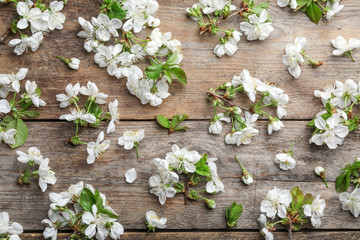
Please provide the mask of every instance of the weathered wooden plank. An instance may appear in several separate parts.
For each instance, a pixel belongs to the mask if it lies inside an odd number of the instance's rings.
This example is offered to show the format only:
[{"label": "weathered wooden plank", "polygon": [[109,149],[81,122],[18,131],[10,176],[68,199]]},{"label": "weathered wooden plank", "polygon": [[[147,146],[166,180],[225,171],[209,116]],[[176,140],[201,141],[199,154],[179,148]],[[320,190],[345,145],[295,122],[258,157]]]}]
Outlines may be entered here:
[{"label": "weathered wooden plank", "polygon": [[[172,31],[174,37],[182,42],[185,56],[183,66],[188,74],[188,86],[184,87],[177,83],[172,86],[170,91],[172,95],[159,107],[142,106],[139,100],[129,94],[126,88],[124,79],[118,80],[112,77],[108,76],[105,69],[99,69],[93,60],[93,54],[88,54],[83,48],[83,41],[77,38],[76,33],[81,30],[76,17],[82,16],[88,19],[97,14],[97,1],[80,0],[70,1],[64,10],[67,20],[63,31],[53,31],[46,39],[39,51],[18,57],[13,53],[11,48],[6,45],[0,45],[0,73],[15,71],[22,66],[30,69],[28,79],[37,80],[43,90],[47,106],[41,109],[41,119],[56,119],[61,114],[55,99],[55,95],[63,90],[68,83],[80,82],[83,86],[87,81],[94,81],[102,91],[110,95],[110,100],[118,99],[123,119],[152,119],[155,114],[164,114],[170,117],[175,113],[188,113],[192,119],[206,119],[211,117],[210,105],[205,100],[205,91],[209,88],[230,80],[234,74],[238,74],[242,69],[247,68],[255,76],[276,83],[290,95],[289,112],[288,119],[308,119],[313,117],[318,111],[321,106],[319,101],[314,99],[313,91],[332,83],[336,80],[344,80],[351,77],[357,80],[358,70],[357,64],[352,63],[345,57],[332,57],[332,47],[329,41],[340,34],[346,37],[360,37],[355,28],[360,22],[358,15],[360,7],[355,0],[344,2],[345,8],[332,22],[321,21],[318,25],[312,24],[305,14],[290,12],[288,8],[280,9],[275,2],[271,2],[270,11],[273,17],[275,30],[268,40],[261,42],[250,42],[243,39],[239,44],[240,50],[232,57],[217,58],[212,54],[212,50],[216,43],[216,38],[212,36],[198,36],[196,24],[187,18],[185,12],[186,7],[191,6],[195,1],[189,0],[177,1],[159,0],[160,8],[157,16],[162,20],[161,29],[165,31]],[[281,58],[286,44],[292,42],[295,36],[305,35],[308,39],[306,50],[309,56],[325,61],[325,65],[317,69],[312,70],[310,66],[305,66],[301,79],[293,80],[282,63]],[[16,15],[10,6],[2,6],[0,10],[0,34],[4,33],[11,20]],[[71,71],[55,57],[59,55],[80,57],[82,64],[79,71]],[[233,17],[224,25],[238,28],[239,17]],[[355,60],[359,58],[360,52],[354,51]],[[236,102],[245,105],[246,100],[242,99]]]},{"label": "weathered wooden plank", "polygon": [[[211,239],[238,239],[249,240],[262,239],[261,235],[256,232],[232,232],[229,231],[225,232],[158,232],[149,234],[136,232],[125,232],[121,237],[121,239],[153,239],[155,240],[172,239],[204,240]],[[310,231],[308,232],[299,232],[293,233],[293,239],[310,239],[335,240],[339,239],[356,240],[360,232],[356,231],[347,231],[325,232],[316,232]],[[34,240],[43,239],[41,234],[35,233],[29,233],[21,235],[27,240]],[[275,239],[279,240],[288,239],[287,233],[283,232],[275,232],[274,235]],[[58,239],[65,239],[70,235],[65,233],[58,234]]]},{"label": "weathered wooden plank", "polygon": [[[24,225],[26,230],[38,230],[42,228],[40,221],[45,218],[49,202],[47,196],[50,191],[62,192],[70,185],[82,180],[93,185],[108,196],[109,204],[120,214],[120,221],[126,229],[144,229],[145,211],[152,209],[169,219],[168,229],[225,229],[224,209],[235,200],[244,205],[244,211],[237,229],[258,229],[257,221],[260,203],[267,191],[275,186],[288,189],[298,186],[306,192],[321,194],[327,203],[322,229],[358,229],[359,220],[354,218],[349,212],[342,211],[333,181],[343,165],[357,156],[358,143],[356,135],[351,135],[344,146],[335,151],[329,151],[325,147],[319,148],[308,145],[307,141],[311,134],[305,127],[305,122],[286,122],[286,127],[283,132],[275,133],[272,137],[264,136],[265,125],[260,126],[261,132],[252,145],[239,147],[225,146],[222,136],[212,136],[207,133],[208,122],[189,121],[184,124],[192,128],[187,132],[167,135],[166,130],[161,129],[153,122],[146,121],[130,122],[123,121],[117,129],[116,133],[105,137],[113,141],[110,149],[93,165],[86,165],[86,150],[84,146],[74,147],[65,146],[64,142],[74,130],[72,124],[59,122],[48,123],[38,122],[29,123],[30,128],[29,139],[24,146],[18,149],[24,151],[32,145],[40,148],[44,156],[51,159],[50,165],[56,173],[59,182],[46,193],[41,193],[36,183],[28,187],[20,187],[15,184],[19,171],[25,167],[17,162],[15,152],[4,145],[0,146],[1,157],[0,172],[0,199],[2,203],[1,209],[9,212],[12,217]],[[177,143],[181,147],[210,153],[210,157],[218,157],[218,168],[227,192],[210,197],[216,201],[217,209],[207,210],[202,202],[190,202],[185,206],[182,194],[168,200],[165,206],[160,205],[156,197],[149,194],[148,179],[154,172],[153,157],[164,157],[166,152],[169,152],[173,143]],[[136,160],[134,151],[127,151],[118,146],[116,140],[126,128],[135,130],[145,128],[145,137],[140,146],[140,158]],[[294,150],[298,165],[295,169],[287,172],[280,171],[273,161],[274,155],[290,145],[291,141],[295,142]],[[237,153],[248,170],[254,174],[256,183],[248,187],[243,185],[240,180],[240,168],[232,157]],[[324,165],[327,169],[329,189],[312,173],[316,165]],[[133,167],[137,168],[138,178],[133,184],[125,183],[124,172]],[[85,141],[94,141],[99,130],[87,129],[81,133]]]}]

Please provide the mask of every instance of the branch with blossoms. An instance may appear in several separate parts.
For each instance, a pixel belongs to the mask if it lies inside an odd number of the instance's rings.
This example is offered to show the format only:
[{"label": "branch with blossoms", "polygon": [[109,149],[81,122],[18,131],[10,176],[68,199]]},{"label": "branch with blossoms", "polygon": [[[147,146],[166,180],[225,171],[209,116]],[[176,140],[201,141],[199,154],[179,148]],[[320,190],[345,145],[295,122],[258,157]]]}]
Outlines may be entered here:
[{"label": "branch with blossoms", "polygon": [[281,7],[285,7],[290,6],[291,9],[295,11],[300,11],[306,13],[310,20],[317,24],[318,24],[322,17],[326,18],[326,20],[330,21],[331,19],[343,9],[344,5],[340,5],[340,0],[277,0],[277,4]]},{"label": "branch with blossoms", "polygon": [[[19,151],[16,152],[18,156],[17,160],[22,163],[28,164],[26,170],[23,174],[21,174],[18,180],[18,185],[27,185],[31,183],[31,178],[39,178],[39,185],[42,191],[45,192],[48,184],[54,185],[58,179],[55,176],[55,172],[51,170],[49,166],[48,167],[49,162],[49,158],[43,158],[39,149],[35,147],[30,147],[26,153]],[[29,170],[35,166],[35,165],[39,165],[39,169],[32,172]]]},{"label": "branch with blossoms", "polygon": [[[65,15],[61,11],[68,0],[50,2],[48,5],[42,2],[42,0],[38,0],[34,3],[29,0],[22,1],[12,0],[3,0],[5,1],[0,1],[0,3],[14,3],[19,17],[18,19],[13,19],[11,26],[11,33],[20,35],[20,39],[12,39],[9,43],[9,47],[15,47],[14,51],[17,55],[21,55],[29,49],[36,51],[39,47],[47,33],[56,29],[61,30],[66,19]],[[2,42],[6,37],[6,35],[1,38]],[[27,35],[31,33],[31,37]]]},{"label": "branch with blossoms", "polygon": [[[83,31],[78,33],[78,37],[85,39],[84,47],[87,52],[95,52],[94,61],[102,68],[106,68],[109,75],[114,76],[118,79],[126,77],[128,81],[126,85],[130,93],[140,99],[142,104],[150,103],[153,107],[161,104],[163,100],[170,96],[168,90],[174,79],[178,79],[183,85],[187,85],[187,79],[186,74],[180,66],[183,56],[181,49],[181,43],[175,39],[171,39],[171,32],[161,33],[159,28],[160,20],[153,17],[159,7],[157,1],[153,0],[140,1],[132,0],[122,1],[114,0],[103,0],[100,8],[101,12],[97,17],[93,17],[90,22],[81,17],[78,19]],[[138,32],[148,27],[155,28],[145,39],[141,39],[135,36]],[[145,68],[144,72],[135,64],[146,58],[150,64]],[[108,42],[113,40],[113,44],[107,44]]]},{"label": "branch with blossoms", "polygon": [[[90,164],[94,163],[95,159],[100,157],[103,152],[109,148],[110,144],[110,140],[104,140],[104,132],[100,132],[96,142],[91,142],[87,143],[82,141],[79,135],[82,128],[90,127],[97,128],[105,120],[110,120],[106,131],[108,134],[114,132],[116,127],[114,123],[119,123],[120,116],[118,112],[118,101],[110,102],[109,105],[109,111],[104,115],[104,110],[99,106],[106,103],[107,94],[101,93],[94,82],[88,82],[86,87],[84,86],[80,87],[79,83],[74,85],[70,84],[66,86],[65,93],[56,95],[57,101],[61,102],[60,105],[61,108],[66,108],[72,105],[76,108],[70,108],[70,113],[62,115],[58,118],[60,119],[74,122],[76,126],[75,135],[70,138],[67,142],[76,145],[82,144],[87,145],[87,153],[88,151],[87,163]],[[79,105],[80,101],[79,93],[84,96],[88,96],[88,98],[83,107]]]},{"label": "branch with blossoms", "polygon": [[[225,140],[226,144],[235,144],[238,146],[251,143],[252,137],[257,135],[259,132],[255,127],[255,123],[260,115],[261,116],[265,115],[269,119],[268,128],[268,134],[272,134],[274,130],[277,131],[284,127],[284,125],[280,120],[282,117],[287,115],[285,107],[289,100],[288,95],[281,89],[277,87],[272,83],[265,82],[251,76],[246,68],[239,76],[234,76],[232,82],[228,82],[213,89],[209,89],[207,93],[208,98],[215,110],[214,115],[210,123],[209,132],[212,134],[220,134],[222,131],[222,122],[232,123],[232,127],[231,132],[226,135]],[[253,103],[248,110],[243,107],[235,106],[231,101],[235,99],[237,93],[241,93],[244,92]],[[272,116],[267,112],[264,109],[269,107],[276,107],[277,116]],[[257,94],[261,95],[261,100],[256,101]],[[245,113],[243,117],[241,115],[244,109]],[[224,112],[219,113],[219,110]]]},{"label": "branch with blossoms", "polygon": [[[273,239],[273,232],[276,230],[275,226],[279,224],[286,226],[288,229],[290,239],[292,239],[292,232],[300,230],[301,226],[302,226],[309,222],[309,217],[313,227],[318,228],[321,224],[321,219],[324,215],[324,211],[326,204],[324,199],[320,199],[320,194],[315,199],[312,194],[308,193],[304,195],[302,191],[297,186],[291,190],[292,191],[279,189],[275,187],[273,189],[268,191],[266,198],[261,203],[260,209],[261,213],[260,217],[258,219],[259,224],[261,227],[260,234],[267,240]],[[271,222],[276,219],[278,221]]]},{"label": "branch with blossoms", "polygon": [[[47,104],[40,98],[41,94],[41,91],[36,84],[34,80],[33,82],[27,80],[25,86],[25,92],[20,95],[20,81],[25,79],[29,69],[21,68],[18,73],[4,74],[0,74],[0,142],[2,141],[7,144],[12,148],[16,148],[24,144],[28,136],[28,129],[23,119],[27,117],[32,118],[38,117],[41,113],[31,110],[27,110],[33,105],[39,108],[40,106],[44,106]],[[10,95],[10,100],[5,99]]]},{"label": "branch with blossoms", "polygon": [[353,80],[349,79],[344,83],[336,81],[334,85],[327,86],[322,91],[316,90],[314,93],[315,97],[320,97],[325,109],[319,112],[314,119],[306,125],[315,129],[309,142],[318,145],[327,145],[330,149],[334,149],[341,145],[348,134],[352,131],[358,130],[360,118],[358,114],[353,114],[353,107],[360,102],[360,90],[357,84]]},{"label": "branch with blossoms", "polygon": [[[180,149],[176,144],[172,146],[172,152],[167,153],[165,159],[156,158],[153,160],[157,168],[157,173],[150,177],[149,181],[150,193],[158,197],[160,204],[164,205],[167,198],[174,197],[176,193],[185,193],[185,202],[188,199],[194,200],[203,199],[207,207],[211,209],[215,208],[216,204],[214,200],[206,198],[202,193],[214,194],[225,191],[224,186],[217,173],[216,158],[208,158],[207,154],[201,155],[196,151],[189,151],[184,148]],[[201,190],[193,189],[190,191],[189,187],[193,187],[200,186],[201,182],[206,182],[206,188]],[[179,183],[179,174],[184,174],[186,177],[186,183]]]},{"label": "branch with blossoms", "polygon": [[118,221],[118,216],[113,209],[109,206],[105,195],[96,190],[89,184],[84,184],[82,181],[70,186],[67,191],[59,193],[50,193],[49,196],[51,202],[49,211],[48,212],[48,219],[43,219],[42,222],[46,227],[43,233],[45,239],[51,238],[56,239],[57,238],[58,230],[68,226],[73,230],[73,232],[68,239],[74,240],[97,239],[105,239],[109,237],[112,239],[119,239],[124,232],[124,228]]},{"label": "branch with blossoms", "polygon": [[274,29],[271,25],[272,24],[271,19],[267,11],[270,2],[268,2],[255,5],[255,0],[244,0],[240,1],[240,9],[237,9],[236,6],[231,4],[232,0],[200,0],[199,3],[194,4],[191,8],[187,8],[187,14],[192,20],[196,21],[201,34],[208,32],[219,37],[219,44],[216,45],[213,52],[219,57],[226,55],[233,55],[238,49],[237,45],[242,35],[240,32],[235,29],[222,29],[219,25],[221,22],[232,16],[240,15],[244,21],[240,23],[240,28],[245,34],[248,41],[257,40],[265,40]]}]

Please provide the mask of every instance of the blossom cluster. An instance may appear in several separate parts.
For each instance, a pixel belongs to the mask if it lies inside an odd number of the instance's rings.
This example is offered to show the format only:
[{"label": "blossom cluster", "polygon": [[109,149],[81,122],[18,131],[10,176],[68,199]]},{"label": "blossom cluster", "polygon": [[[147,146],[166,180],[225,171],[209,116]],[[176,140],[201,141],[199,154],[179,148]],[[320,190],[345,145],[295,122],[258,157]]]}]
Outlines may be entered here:
[{"label": "blossom cluster", "polygon": [[46,227],[43,233],[45,239],[50,238],[57,239],[57,233],[59,229],[69,226],[74,229],[74,233],[68,239],[80,239],[95,238],[99,240],[104,240],[108,237],[115,240],[120,238],[124,231],[123,227],[118,221],[117,223],[118,216],[112,208],[108,204],[105,195],[96,190],[90,185],[81,181],[76,184],[70,186],[67,191],[59,193],[50,193],[49,196],[51,203],[48,212],[48,219],[43,219],[42,222]]},{"label": "blossom cluster", "polygon": [[[207,154],[201,155],[196,151],[189,151],[184,148],[180,149],[175,143],[172,147],[172,152],[167,153],[165,159],[156,158],[153,160],[157,168],[157,173],[150,177],[149,181],[150,193],[151,193],[158,197],[160,203],[164,205],[167,198],[171,198],[175,196],[176,193],[184,192],[187,198],[194,200],[201,198],[209,208],[215,208],[215,202],[198,194],[201,192],[205,192],[212,194],[225,191],[224,185],[221,181],[217,171],[216,158],[208,158]],[[202,181],[206,181],[206,188],[197,192],[194,188],[190,193],[185,185],[179,182],[179,174],[183,174],[181,173],[188,175],[190,180],[187,185],[196,187],[195,186],[199,185]]]},{"label": "blossom cluster", "polygon": [[9,214],[6,212],[0,212],[0,239],[11,240],[20,240],[19,233],[20,235],[23,231],[23,226],[20,224],[16,222],[10,221]]},{"label": "blossom cluster", "polygon": [[337,81],[332,85],[326,87],[322,90],[324,91],[316,90],[314,92],[315,97],[319,97],[325,107],[325,110],[320,111],[312,121],[308,123],[308,126],[316,128],[309,142],[318,145],[326,144],[330,149],[334,149],[338,147],[338,145],[342,145],[343,141],[350,131],[357,130],[359,125],[359,117],[357,114],[353,114],[353,106],[359,103],[360,97],[360,81],[357,85],[352,79],[348,79],[344,83]]},{"label": "blossom cluster", "polygon": [[231,4],[231,1],[227,0],[199,0],[199,2],[195,4],[190,8],[187,8],[187,15],[193,20],[197,22],[201,34],[208,32],[219,37],[219,44],[216,45],[213,52],[219,57],[226,55],[233,55],[238,49],[237,45],[240,40],[242,33],[234,29],[223,30],[217,25],[222,21],[229,17],[234,16],[234,11],[242,17],[244,21],[240,23],[240,28],[244,33],[249,41],[256,40],[264,40],[269,37],[269,36],[273,30],[271,19],[267,11],[269,4],[269,2],[256,5],[253,0],[241,0],[241,9],[237,9],[236,6]]},{"label": "blossom cluster", "polygon": [[[239,76],[234,76],[231,82],[228,82],[214,89],[209,89],[207,93],[210,101],[215,109],[214,116],[210,123],[209,132],[213,134],[220,134],[222,131],[222,122],[232,123],[232,127],[231,132],[226,135],[225,140],[226,144],[235,144],[238,146],[251,143],[252,137],[257,135],[260,131],[255,128],[255,123],[260,116],[265,115],[269,118],[268,129],[268,134],[271,134],[275,131],[277,131],[284,127],[284,123],[279,120],[288,114],[285,108],[289,100],[288,95],[281,89],[268,82],[260,80],[251,76],[249,72],[245,68]],[[243,116],[241,116],[242,112],[241,107],[233,105],[230,101],[233,100],[238,92],[244,92],[253,103],[250,109],[246,110],[245,111]],[[272,116],[262,109],[266,107],[276,107],[276,112],[277,116]],[[256,94],[261,95],[261,100],[256,103]],[[224,113],[218,113],[218,108],[226,110]]]},{"label": "blossom cluster", "polygon": [[[288,67],[289,72],[294,78],[298,78],[300,76],[301,72],[301,65],[305,63],[309,63],[312,67],[316,67],[321,65],[324,64],[320,61],[313,60],[308,57],[303,49],[305,47],[306,41],[307,41],[305,37],[297,37],[294,42],[294,44],[287,44],[285,50],[286,54],[284,55],[283,56],[282,60],[284,65]],[[305,62],[304,57],[308,59]]]},{"label": "blossom cluster", "polygon": [[[20,89],[21,85],[20,81],[24,80],[28,72],[27,68],[21,68],[18,73],[4,74],[0,74],[0,142],[3,141],[12,148],[18,147],[25,143],[28,133],[28,129],[25,123],[22,119],[26,117],[34,118],[41,114],[32,110],[28,110],[29,107],[33,105],[36,107],[44,106],[47,104],[40,98],[41,92],[34,80],[33,82],[27,80],[25,84],[25,93],[20,94]],[[10,100],[5,99],[10,95],[11,96]],[[20,96],[20,100],[16,98]]]},{"label": "blossom cluster", "polygon": [[[15,2],[17,12],[19,16],[19,19],[14,19],[10,30],[14,33],[19,33],[20,37],[19,39],[12,39],[9,43],[9,47],[15,47],[14,51],[17,55],[21,55],[25,52],[27,52],[29,48],[33,51],[37,50],[44,39],[44,35],[56,29],[61,30],[66,19],[65,15],[61,12],[64,6],[64,1],[51,1],[48,5],[41,2],[43,1],[37,1],[34,3],[30,0],[26,0],[22,1],[0,1],[1,2]],[[31,36],[26,35],[25,30],[32,34]]]},{"label": "blossom cluster", "polygon": [[[28,164],[26,171],[21,175],[17,183],[21,185],[26,184],[30,184],[31,178],[35,177],[39,177],[39,185],[42,191],[45,192],[48,184],[54,185],[58,179],[55,176],[55,172],[51,170],[49,166],[48,167],[49,162],[49,158],[43,158],[39,149],[35,147],[30,147],[26,153],[19,151],[16,152],[18,156],[17,160],[22,163]],[[39,165],[39,169],[31,173],[29,171],[31,167],[36,166],[34,165]]]},{"label": "blossom cluster", "polygon": [[[118,79],[126,77],[128,81],[126,85],[131,94],[140,99],[142,104],[150,103],[153,107],[161,104],[163,100],[169,97],[169,86],[175,78],[185,85],[187,81],[185,72],[179,65],[183,58],[181,50],[181,43],[175,39],[171,39],[171,32],[162,33],[158,27],[160,24],[160,20],[153,17],[159,6],[156,0],[149,0],[139,1],[133,0],[123,1],[109,0],[101,6],[102,12],[96,17],[92,17],[91,22],[80,17],[78,19],[83,31],[79,32],[78,36],[85,39],[84,48],[89,52],[95,52],[94,61],[102,68],[106,67],[109,75],[114,76]],[[147,27],[155,28],[146,39],[139,39],[133,35],[138,32]],[[149,60],[151,64],[146,68],[144,72],[135,64],[145,58]],[[116,42],[107,44],[113,36]]]},{"label": "blossom cluster", "polygon": [[305,12],[310,19],[311,20],[315,23],[317,24],[320,20],[323,16],[324,17],[329,21],[337,14],[343,9],[344,5],[340,5],[340,0],[324,0],[320,1],[308,0],[301,0],[303,1],[295,0],[277,0],[277,5],[281,7],[285,7],[289,6],[292,10],[296,11],[300,10],[301,12]]},{"label": "blossom cluster", "polygon": [[333,55],[338,56],[345,55],[349,57],[354,63],[355,61],[352,56],[352,53],[354,49],[360,48],[360,40],[359,40],[355,38],[351,38],[348,40],[347,40],[343,37],[340,35],[333,40],[331,40],[331,42],[334,48],[337,48],[333,51]]},{"label": "blossom cluster", "polygon": [[[320,227],[321,223],[321,219],[324,215],[324,211],[326,204],[324,199],[320,199],[320,194],[315,198],[308,192],[305,196],[300,189],[296,187],[290,191],[288,190],[284,190],[274,187],[273,189],[268,191],[265,199],[261,203],[260,208],[261,214],[258,221],[262,229],[260,231],[266,240],[272,240],[274,236],[272,232],[276,230],[274,225],[280,224],[289,227],[289,232],[300,230],[300,226],[305,224],[308,222],[307,218],[309,218],[313,227]],[[280,219],[275,222],[270,222],[277,217]]]}]

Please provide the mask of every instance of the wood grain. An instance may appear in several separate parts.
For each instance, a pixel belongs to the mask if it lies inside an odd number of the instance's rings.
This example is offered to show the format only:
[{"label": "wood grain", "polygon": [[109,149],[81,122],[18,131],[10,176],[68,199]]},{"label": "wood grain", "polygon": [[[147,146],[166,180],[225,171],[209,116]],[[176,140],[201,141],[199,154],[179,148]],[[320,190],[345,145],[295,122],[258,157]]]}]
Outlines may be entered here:
[{"label": "wood grain", "polygon": [[[321,109],[321,103],[313,97],[313,91],[333,83],[337,80],[343,81],[350,77],[356,81],[360,80],[358,63],[351,63],[347,57],[338,57],[332,56],[332,47],[329,40],[341,35],[347,38],[354,37],[360,38],[360,33],[355,29],[360,23],[358,15],[360,7],[356,0],[344,1],[345,9],[330,22],[322,21],[317,25],[313,24],[304,13],[293,13],[287,8],[279,8],[275,1],[271,1],[269,10],[273,18],[275,30],[267,41],[248,42],[244,39],[239,42],[239,51],[232,57],[217,58],[212,52],[217,41],[216,37],[208,35],[199,36],[196,24],[186,16],[185,9],[193,4],[194,0],[159,0],[160,8],[157,15],[162,21],[161,27],[162,31],[171,31],[174,38],[179,39],[183,44],[184,59],[183,66],[187,73],[189,83],[187,87],[182,86],[177,82],[170,88],[171,95],[160,107],[142,106],[139,100],[129,94],[125,86],[125,79],[118,80],[108,75],[105,69],[100,69],[94,62],[92,53],[87,53],[83,48],[83,40],[75,36],[81,30],[76,18],[80,16],[89,19],[97,14],[97,1],[84,0],[70,1],[63,11],[67,18],[64,29],[60,31],[55,31],[48,35],[38,51],[34,53],[30,52],[19,57],[13,53],[13,49],[6,45],[0,45],[0,73],[15,72],[21,67],[26,67],[30,69],[27,79],[36,80],[43,91],[47,106],[41,109],[41,119],[57,119],[60,115],[55,95],[63,91],[67,84],[79,82],[84,86],[88,80],[95,82],[103,92],[109,94],[109,100],[118,99],[123,119],[152,119],[157,114],[164,114],[169,117],[176,113],[187,113],[191,119],[209,119],[211,115],[210,105],[206,101],[206,90],[231,80],[234,74],[239,74],[242,69],[247,68],[253,76],[273,82],[286,91],[290,97],[287,119],[310,119]],[[281,60],[284,51],[285,45],[292,42],[296,36],[305,36],[309,40],[305,49],[310,57],[324,61],[325,65],[317,69],[313,69],[309,66],[304,66],[302,75],[299,79],[295,80],[289,75]],[[12,20],[17,15],[11,6],[0,6],[0,34],[4,33]],[[57,55],[80,58],[82,63],[79,71],[72,71],[56,58]],[[220,25],[237,28],[240,21],[239,17],[234,17]],[[248,104],[245,97],[241,97],[235,102],[243,105]],[[360,51],[354,51],[354,58],[358,60],[360,56]],[[6,43],[15,37],[11,36],[6,39]]]},{"label": "wood grain", "polygon": [[[146,235],[146,233],[132,232],[125,232],[121,237],[121,239],[151,239],[155,240],[172,239],[176,240],[179,239],[197,240],[218,239],[225,239],[229,240],[232,239],[253,240],[258,239],[258,240],[262,239],[260,233],[254,232],[232,232],[226,231],[228,232],[167,232],[169,233],[159,232],[153,233]],[[344,239],[351,240],[357,240],[360,233],[359,231],[338,231],[334,232],[297,232],[293,234],[293,240],[300,239],[318,239],[320,238],[324,240],[340,240]],[[22,237],[27,240],[36,240],[43,239],[41,234],[35,233],[29,234],[23,234]],[[283,232],[275,232],[274,235],[275,239],[282,240],[288,239],[288,234]],[[63,240],[70,235],[66,233],[62,233],[58,235],[58,239]]]},{"label": "wood grain", "polygon": [[[260,135],[254,138],[252,145],[237,147],[224,145],[223,136],[214,136],[207,133],[208,123],[201,121],[191,121],[184,123],[191,128],[188,132],[168,135],[166,130],[159,128],[153,121],[122,121],[114,134],[105,136],[112,141],[110,149],[92,165],[86,165],[86,150],[84,146],[72,147],[64,145],[64,141],[73,133],[74,127],[71,123],[53,122],[30,122],[30,136],[26,144],[18,149],[24,151],[31,146],[36,146],[42,151],[43,157],[50,157],[50,165],[58,178],[58,183],[42,194],[36,182],[28,187],[20,187],[15,184],[20,172],[25,166],[17,162],[15,151],[9,151],[5,145],[0,146],[1,157],[0,178],[0,199],[2,203],[2,209],[6,209],[12,217],[24,225],[26,230],[37,230],[42,229],[40,222],[46,215],[49,203],[48,193],[52,191],[59,192],[65,190],[70,185],[82,180],[93,185],[106,194],[111,205],[120,216],[120,221],[126,229],[144,229],[145,211],[153,209],[160,215],[168,218],[168,229],[225,229],[224,209],[234,201],[240,202],[245,208],[237,229],[259,229],[256,219],[259,215],[260,202],[269,190],[276,186],[280,188],[289,189],[298,186],[305,192],[319,194],[328,202],[321,229],[358,229],[359,219],[354,218],[348,211],[342,211],[333,182],[339,171],[347,162],[352,162],[357,155],[359,144],[356,135],[350,135],[343,146],[335,151],[330,151],[323,147],[310,146],[308,142],[311,132],[306,129],[303,122],[286,122],[286,129],[270,137],[264,134],[265,124],[259,124]],[[165,206],[161,206],[155,196],[149,194],[148,179],[154,173],[155,167],[151,160],[156,157],[164,157],[174,143],[192,150],[209,153],[211,157],[217,157],[219,173],[225,185],[226,192],[209,197],[215,199],[217,208],[209,211],[201,201],[184,204],[184,196],[180,195],[168,200]],[[145,137],[139,148],[140,158],[136,159],[134,151],[127,151],[117,145],[117,139],[125,129],[135,130],[145,128]],[[294,157],[297,161],[297,167],[290,171],[281,171],[273,161],[274,155],[290,146],[292,140],[296,143],[293,148]],[[236,153],[247,169],[254,175],[255,183],[248,187],[241,183],[240,168],[234,159]],[[322,181],[314,175],[313,170],[316,165],[326,166],[329,188],[325,187]],[[82,132],[81,136],[85,142],[94,141],[99,131],[105,129],[104,125],[99,129],[87,129]],[[139,178],[132,184],[126,184],[123,174],[132,167],[136,168]],[[348,145],[347,141],[354,143]]]}]

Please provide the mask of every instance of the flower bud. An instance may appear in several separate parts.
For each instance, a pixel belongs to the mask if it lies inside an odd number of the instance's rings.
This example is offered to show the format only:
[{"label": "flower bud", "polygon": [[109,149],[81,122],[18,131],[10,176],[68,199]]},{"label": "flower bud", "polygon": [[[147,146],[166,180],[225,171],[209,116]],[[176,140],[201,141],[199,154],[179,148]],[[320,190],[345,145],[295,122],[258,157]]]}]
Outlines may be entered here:
[{"label": "flower bud", "polygon": [[80,64],[80,60],[76,58],[70,58],[69,61],[68,65],[69,67],[70,68],[75,70],[79,69]]},{"label": "flower bud", "polygon": [[[253,183],[253,179],[252,175],[247,172],[248,171],[244,171],[244,175],[242,177],[242,182],[243,180],[244,184],[249,185]],[[246,172],[246,175],[245,173]]]},{"label": "flower bud", "polygon": [[314,172],[315,170],[315,174],[318,176],[321,176],[325,171],[326,170],[322,167],[320,166],[316,166],[318,167],[315,167]]},{"label": "flower bud", "polygon": [[208,208],[213,209],[216,207],[216,204],[214,200],[209,199],[205,199],[205,203]]},{"label": "flower bud", "polygon": [[226,82],[226,83],[222,85],[227,88],[231,87],[232,84],[230,82]]}]

